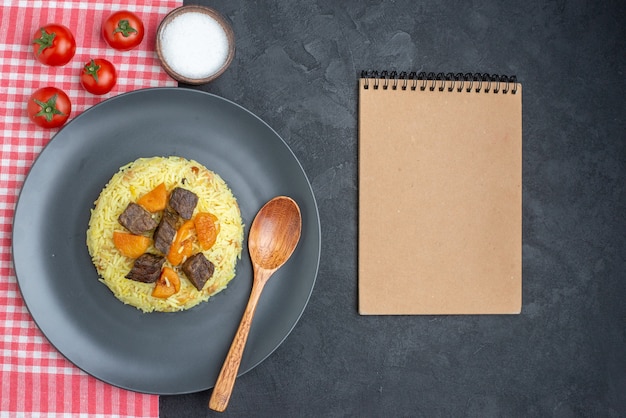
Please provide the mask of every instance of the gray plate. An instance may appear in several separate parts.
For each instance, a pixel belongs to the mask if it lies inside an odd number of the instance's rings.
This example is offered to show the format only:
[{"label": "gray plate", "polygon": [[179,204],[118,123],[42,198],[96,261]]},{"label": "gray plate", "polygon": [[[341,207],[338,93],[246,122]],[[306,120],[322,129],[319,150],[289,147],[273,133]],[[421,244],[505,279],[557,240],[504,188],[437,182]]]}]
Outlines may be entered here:
[{"label": "gray plate", "polygon": [[85,239],[91,209],[102,188],[119,167],[140,157],[176,155],[194,159],[222,176],[238,200],[245,225],[245,241],[254,216],[264,203],[276,195],[289,195],[300,205],[303,219],[302,237],[292,257],[269,281],[260,300],[240,369],[242,374],[259,364],[278,347],[294,327],[305,308],[313,288],[319,265],[321,238],[319,216],[311,186],[301,166],[288,146],[267,124],[245,109],[227,100],[201,91],[178,88],[156,88],[136,91],[111,98],[84,112],[60,131],[43,150],[27,176],[16,207],[13,229],[13,257],[18,283],[27,307],[38,326],[53,345],[76,366],[105,382],[134,391],[159,394],[180,394],[210,389],[214,384],[248,299],[252,281],[252,271],[246,245],[237,268],[237,274],[227,289],[191,310],[175,313],[143,313],[118,301],[99,280],[87,250]]}]

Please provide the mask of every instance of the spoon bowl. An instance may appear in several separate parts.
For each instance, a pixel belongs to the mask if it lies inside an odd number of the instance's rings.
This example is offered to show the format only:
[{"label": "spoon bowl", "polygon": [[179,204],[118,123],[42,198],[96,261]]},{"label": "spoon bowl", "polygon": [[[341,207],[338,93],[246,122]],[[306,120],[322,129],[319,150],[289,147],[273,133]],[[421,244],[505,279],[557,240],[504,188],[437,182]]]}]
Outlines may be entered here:
[{"label": "spoon bowl", "polygon": [[300,238],[301,228],[301,218],[300,211],[296,203],[290,198],[282,196],[270,200],[261,210],[254,219],[249,235],[248,244],[251,259],[254,265],[267,270],[275,270],[284,264],[294,251]]},{"label": "spoon bowl", "polygon": [[217,380],[209,402],[209,408],[221,412],[225,410],[232,392],[253,318],[260,295],[268,279],[289,259],[296,247],[300,238],[302,225],[300,209],[294,200],[285,196],[278,196],[267,202],[257,214],[251,226],[248,239],[248,246],[253,267],[254,276],[250,297],[239,326]]}]

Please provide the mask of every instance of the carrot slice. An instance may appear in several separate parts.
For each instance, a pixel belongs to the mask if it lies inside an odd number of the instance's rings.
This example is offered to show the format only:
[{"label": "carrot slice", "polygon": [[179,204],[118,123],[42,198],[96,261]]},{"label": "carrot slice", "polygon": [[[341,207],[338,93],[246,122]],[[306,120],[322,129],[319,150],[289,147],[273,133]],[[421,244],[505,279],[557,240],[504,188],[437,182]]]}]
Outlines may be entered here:
[{"label": "carrot slice", "polygon": [[113,231],[113,241],[116,248],[125,256],[131,258],[137,258],[146,252],[151,242],[149,237],[118,231]]},{"label": "carrot slice", "polygon": [[164,299],[169,297],[176,293],[180,290],[180,280],[178,275],[174,269],[168,267],[164,267],[159,278],[157,280],[151,296]]},{"label": "carrot slice", "polygon": [[166,259],[173,265],[176,266],[183,262],[187,257],[192,256],[194,236],[193,229],[194,231],[194,224],[192,220],[184,222],[177,232]]},{"label": "carrot slice", "polygon": [[211,213],[205,212],[201,212],[196,215],[194,219],[194,224],[196,231],[198,241],[203,250],[208,250],[215,244],[220,228],[217,217]]},{"label": "carrot slice", "polygon": [[167,191],[164,183],[161,183],[152,190],[144,195],[135,202],[140,205],[150,212],[157,212],[165,209],[167,205]]}]

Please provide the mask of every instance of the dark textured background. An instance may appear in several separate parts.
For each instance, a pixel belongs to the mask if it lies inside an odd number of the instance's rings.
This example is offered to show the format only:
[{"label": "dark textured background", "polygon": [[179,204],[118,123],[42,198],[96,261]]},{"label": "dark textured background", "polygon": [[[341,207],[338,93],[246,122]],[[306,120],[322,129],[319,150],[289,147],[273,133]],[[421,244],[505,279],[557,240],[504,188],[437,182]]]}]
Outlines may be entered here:
[{"label": "dark textured background", "polygon": [[[626,3],[619,1],[388,1],[219,0],[199,2],[217,9],[233,22],[238,54],[229,70],[213,84],[197,87],[241,104],[271,125],[291,147],[309,176],[318,202],[322,228],[322,258],[318,279],[307,309],[289,337],[267,360],[238,380],[227,412],[220,414],[206,410],[210,392],[161,397],[161,417],[234,416],[337,417],[449,417],[619,417],[626,417],[626,186],[625,104]],[[517,316],[360,317],[357,313],[357,74],[364,69],[384,69],[515,74],[523,85],[523,311]]]}]

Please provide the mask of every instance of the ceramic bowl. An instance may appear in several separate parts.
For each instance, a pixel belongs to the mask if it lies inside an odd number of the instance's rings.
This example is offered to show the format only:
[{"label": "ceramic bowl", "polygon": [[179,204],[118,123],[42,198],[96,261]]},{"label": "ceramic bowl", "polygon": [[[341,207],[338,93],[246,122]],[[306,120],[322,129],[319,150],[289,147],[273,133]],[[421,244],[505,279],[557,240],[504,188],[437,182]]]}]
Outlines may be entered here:
[{"label": "ceramic bowl", "polygon": [[[223,16],[213,9],[207,7],[196,5],[180,6],[173,10],[166,15],[159,25],[156,36],[156,52],[163,68],[171,77],[180,82],[195,85],[207,83],[214,80],[222,74],[230,66],[235,54],[235,37],[231,25]],[[199,13],[208,16],[220,25],[226,36],[228,44],[226,57],[222,64],[219,68],[208,75],[201,78],[195,78],[179,70],[174,70],[178,66],[171,62],[172,58],[165,50],[164,45],[165,41],[164,34],[167,27],[177,18],[188,13]],[[202,33],[199,28],[199,33],[193,33],[196,29],[188,29],[186,34],[191,33],[195,36],[199,36],[208,35]],[[178,34],[176,38],[178,38],[182,35]]]}]

